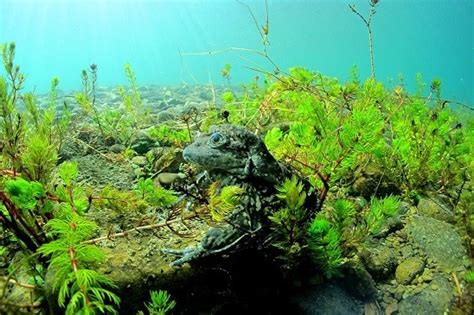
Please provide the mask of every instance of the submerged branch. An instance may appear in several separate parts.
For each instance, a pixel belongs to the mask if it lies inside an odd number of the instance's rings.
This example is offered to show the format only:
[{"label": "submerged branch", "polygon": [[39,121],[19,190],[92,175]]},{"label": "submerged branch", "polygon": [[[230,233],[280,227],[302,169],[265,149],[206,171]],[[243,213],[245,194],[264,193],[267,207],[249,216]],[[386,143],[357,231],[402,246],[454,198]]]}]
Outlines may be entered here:
[{"label": "submerged branch", "polygon": [[181,220],[188,220],[200,217],[196,212],[191,215],[187,216],[183,218],[179,217],[172,220],[167,220],[163,222],[136,227],[119,233],[111,234],[97,238],[82,242],[85,244],[94,244],[101,241],[108,240],[112,240],[118,237],[125,237],[129,234],[133,232],[138,232],[147,230],[151,230],[159,228],[168,227],[169,229],[169,224],[178,223],[183,221]]}]

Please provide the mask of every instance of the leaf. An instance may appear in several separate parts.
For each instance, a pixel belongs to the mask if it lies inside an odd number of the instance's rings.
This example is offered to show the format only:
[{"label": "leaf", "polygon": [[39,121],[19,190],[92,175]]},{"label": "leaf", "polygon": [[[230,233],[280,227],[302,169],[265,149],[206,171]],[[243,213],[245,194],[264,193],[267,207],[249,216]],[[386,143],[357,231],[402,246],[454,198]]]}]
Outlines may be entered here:
[{"label": "leaf", "polygon": [[280,140],[282,139],[283,133],[280,129],[275,127],[266,133],[264,140],[266,146],[270,151],[276,149],[280,144]]}]

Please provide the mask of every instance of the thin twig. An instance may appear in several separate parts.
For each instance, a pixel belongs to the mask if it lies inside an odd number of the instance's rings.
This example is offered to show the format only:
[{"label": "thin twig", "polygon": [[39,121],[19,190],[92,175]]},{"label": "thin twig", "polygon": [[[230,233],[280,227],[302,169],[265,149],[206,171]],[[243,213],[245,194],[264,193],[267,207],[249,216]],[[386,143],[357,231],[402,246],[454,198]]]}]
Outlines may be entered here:
[{"label": "thin twig", "polygon": [[375,15],[376,11],[376,2],[371,2],[370,5],[370,10],[369,15],[367,19],[355,8],[355,5],[350,4],[348,5],[352,12],[361,18],[361,19],[366,26],[367,28],[369,40],[369,53],[371,68],[371,75],[374,80],[376,78],[375,73],[374,57],[373,40],[373,35],[371,27],[372,17]]},{"label": "thin twig", "polygon": [[25,288],[30,289],[35,289],[38,288],[34,285],[23,283],[17,281],[13,279],[6,277],[2,277],[3,281],[5,281],[12,284]]},{"label": "thin twig", "polygon": [[[137,227],[121,232],[110,235],[108,235],[100,237],[86,241],[83,242],[83,244],[94,244],[101,241],[108,240],[112,240],[115,238],[120,237],[124,237],[128,236],[129,233],[137,231],[137,232],[141,231],[148,230],[165,227],[169,227],[169,224],[177,223],[181,221],[183,219],[181,218],[182,217],[171,220],[167,220],[159,223],[142,226]],[[194,213],[184,218],[186,220],[188,220],[199,217],[198,214]]]}]

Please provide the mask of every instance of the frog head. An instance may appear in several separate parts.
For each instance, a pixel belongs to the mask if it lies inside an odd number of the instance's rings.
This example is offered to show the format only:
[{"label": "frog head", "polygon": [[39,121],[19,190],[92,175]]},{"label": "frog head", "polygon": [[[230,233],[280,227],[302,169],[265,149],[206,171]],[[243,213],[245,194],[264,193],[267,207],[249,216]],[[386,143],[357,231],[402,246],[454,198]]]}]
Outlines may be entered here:
[{"label": "frog head", "polygon": [[251,177],[261,179],[273,184],[279,183],[285,174],[285,170],[273,157],[268,151],[262,140],[254,134],[242,127],[227,125],[212,126],[208,133],[199,135],[194,142],[185,148],[183,152],[183,156],[186,161],[196,164],[207,170],[220,172],[247,178]]}]

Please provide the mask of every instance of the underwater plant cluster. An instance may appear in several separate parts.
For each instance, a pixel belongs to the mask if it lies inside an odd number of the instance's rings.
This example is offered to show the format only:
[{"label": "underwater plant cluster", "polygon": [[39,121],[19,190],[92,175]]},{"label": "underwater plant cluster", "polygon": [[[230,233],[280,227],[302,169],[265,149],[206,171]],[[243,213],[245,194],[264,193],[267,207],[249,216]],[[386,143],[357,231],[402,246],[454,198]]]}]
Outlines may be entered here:
[{"label": "underwater plant cluster", "polygon": [[23,91],[26,77],[15,62],[16,45],[12,42],[0,45],[3,69],[0,81],[0,314],[254,314],[300,313],[305,314],[471,314],[473,310],[474,164],[474,117],[470,106],[455,106],[441,96],[442,82],[435,78],[427,85],[419,75],[416,93],[409,93],[401,84],[389,89],[375,77],[370,21],[379,2],[371,0],[369,18],[363,17],[355,7],[349,7],[368,27],[372,76],[362,81],[355,67],[346,83],[299,66],[283,71],[273,62],[268,52],[269,21],[259,28],[263,49],[256,52],[274,67],[273,71],[258,69],[259,76],[239,88],[232,85],[232,65],[226,64],[220,72],[228,85],[140,86],[130,63],[123,66],[128,85],[109,88],[97,86],[100,67],[94,63],[79,73],[82,89],[69,95],[59,90],[60,78],[52,78],[50,91],[45,96]]}]

